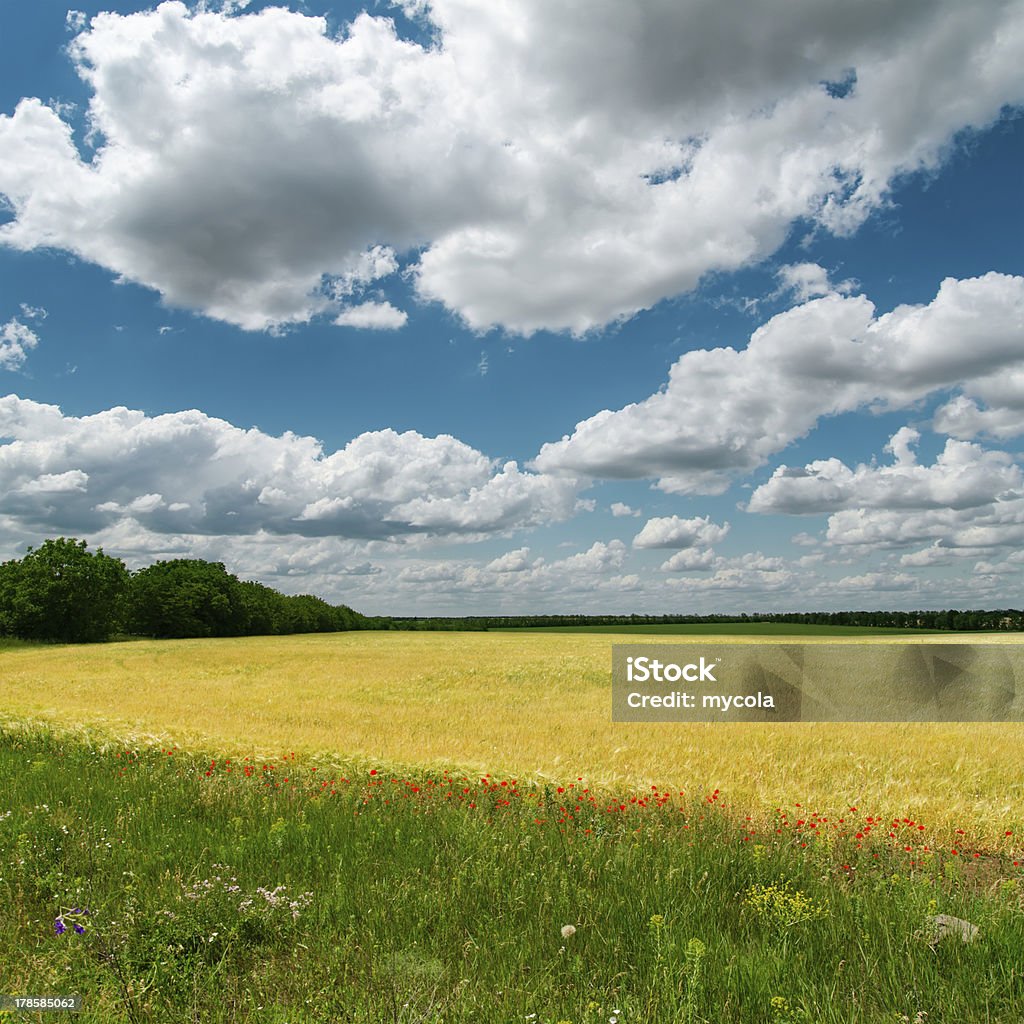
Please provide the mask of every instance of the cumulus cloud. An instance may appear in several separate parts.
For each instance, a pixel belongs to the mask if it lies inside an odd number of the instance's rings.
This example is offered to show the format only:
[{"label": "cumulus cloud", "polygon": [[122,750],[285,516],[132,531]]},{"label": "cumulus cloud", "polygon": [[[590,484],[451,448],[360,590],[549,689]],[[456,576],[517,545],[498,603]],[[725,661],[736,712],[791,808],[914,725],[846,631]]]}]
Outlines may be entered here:
[{"label": "cumulus cloud", "polygon": [[[984,375],[967,382],[961,394],[956,396],[936,410],[933,420],[934,429],[961,438],[989,437],[1001,440],[1024,435],[1024,364],[1009,368],[1001,368],[999,372]],[[1024,323],[1020,331],[1024,335]]]},{"label": "cumulus cloud", "polygon": [[851,591],[868,591],[872,592],[887,591],[903,591],[915,589],[918,581],[911,575],[904,573],[869,572],[859,575],[842,577],[835,585],[839,589]]},{"label": "cumulus cloud", "polygon": [[246,430],[194,410],[151,417],[123,406],[84,417],[65,416],[59,408],[8,395],[0,403],[0,491],[0,512],[40,531],[97,533],[127,518],[156,534],[245,536],[258,533],[381,540],[418,536],[479,536],[568,518],[576,508],[576,482],[523,471],[513,462],[500,465],[452,436],[425,437],[417,433],[386,430],[363,433],[340,450],[327,454],[316,439],[294,435],[270,436],[254,428]]},{"label": "cumulus cloud", "polygon": [[805,302],[810,299],[830,294],[834,291],[843,294],[847,294],[855,289],[855,282],[847,280],[835,285],[831,284],[830,275],[825,268],[815,263],[806,262],[798,264],[783,265],[776,274],[781,284],[776,296],[787,294],[792,296],[797,302]]},{"label": "cumulus cloud", "polygon": [[808,547],[814,547],[820,545],[820,539],[801,530],[791,538],[791,542],[797,546]]},{"label": "cumulus cloud", "polygon": [[1004,452],[985,450],[976,444],[949,439],[932,466],[918,465],[912,447],[920,439],[917,430],[904,427],[894,435],[886,449],[893,453],[894,463],[884,466],[860,464],[853,470],[836,458],[815,461],[798,470],[781,465],[769,480],[754,491],[746,509],[750,512],[793,515],[829,513],[848,508],[865,508],[899,510],[942,509],[957,510],[981,507],[1009,497],[1019,498],[1024,488],[1024,475],[1012,456]]},{"label": "cumulus cloud", "polygon": [[523,547],[505,554],[496,558],[485,566],[488,571],[496,573],[523,572],[541,563],[543,559],[531,560],[529,548]]},{"label": "cumulus cloud", "polygon": [[677,572],[710,570],[715,562],[714,552],[709,548],[700,549],[692,548],[678,551],[663,563],[660,568],[665,572]]},{"label": "cumulus cloud", "polygon": [[1024,541],[1024,471],[1009,453],[984,449],[979,444],[948,439],[931,465],[918,464],[914,449],[920,437],[917,430],[905,427],[895,433],[886,447],[894,459],[890,465],[862,464],[852,469],[837,459],[817,460],[801,468],[779,467],[767,482],[753,492],[747,508],[749,512],[794,515],[829,514],[826,538],[831,545],[869,549],[927,546],[901,556],[900,565],[907,568],[925,568],[951,564],[957,558],[977,556]]},{"label": "cumulus cloud", "polygon": [[537,602],[558,604],[568,598],[575,600],[598,598],[633,592],[641,587],[640,577],[621,572],[627,551],[622,541],[596,542],[588,549],[548,563],[542,558],[531,558],[527,547],[511,551],[485,564],[463,559],[434,561],[416,560],[397,568],[389,581],[400,596],[408,594],[428,599],[433,609],[452,601],[463,602],[471,594],[478,612],[481,599],[493,602],[492,609],[510,601],[519,609],[525,600],[537,608]]},{"label": "cumulus cloud", "polygon": [[950,565],[955,561],[955,557],[962,553],[957,549],[951,548],[938,541],[927,547],[915,552],[907,553],[901,556],[899,560],[900,567],[919,568]]},{"label": "cumulus cloud", "polygon": [[971,555],[990,554],[1001,548],[1016,547],[1024,543],[1024,501],[1019,495],[1000,498],[985,506],[965,510],[933,509],[911,512],[864,508],[844,510],[829,517],[826,537],[831,544],[869,549],[901,548],[922,544],[937,544],[949,549],[964,549]]},{"label": "cumulus cloud", "polygon": [[613,540],[607,543],[597,541],[586,551],[551,564],[551,571],[592,574],[597,573],[605,573],[611,569],[621,569],[626,553],[626,547],[621,540]]},{"label": "cumulus cloud", "polygon": [[134,14],[69,15],[74,65],[91,93],[88,117],[96,152],[82,152],[58,108],[28,97],[0,121],[0,187],[15,217],[0,228],[0,241],[17,248],[58,247],[160,292],[166,301],[254,330],[340,313],[344,291],[394,271],[373,252],[407,255],[415,288],[481,330],[496,325],[525,334],[544,328],[582,333],[692,288],[707,271],[733,269],[772,254],[798,218],[835,233],[852,232],[884,199],[894,176],[937,165],[958,130],[987,125],[1024,97],[1020,0],[846,3],[842,0],[777,0],[744,9],[741,32],[730,4],[513,1],[493,5],[446,0],[407,4],[435,40],[427,47],[399,37],[391,20],[362,13],[335,39],[325,20],[273,6],[251,14],[233,0],[216,9],[170,1]]},{"label": "cumulus cloud", "polygon": [[669,577],[666,582],[671,587],[697,594],[704,592],[733,592],[751,595],[771,593],[797,592],[798,586],[802,583],[806,586],[806,576],[789,568],[782,559],[768,557],[759,552],[754,552],[735,558],[716,558],[712,565],[714,573],[707,577]]},{"label": "cumulus cloud", "polygon": [[1024,277],[990,273],[976,279],[944,279],[935,298],[928,305],[902,305],[881,316],[867,297],[829,294],[782,312],[757,329],[744,349],[720,348],[688,351],[672,366],[666,386],[647,398],[616,411],[603,410],[577,425],[572,435],[544,445],[534,463],[544,471],[626,479],[655,477],[659,488],[670,493],[722,493],[737,476],[764,464],[768,458],[811,430],[821,418],[868,407],[892,409],[906,407],[933,392],[965,382],[967,389],[1005,369],[1023,369]]},{"label": "cumulus cloud", "polygon": [[335,318],[334,323],[339,326],[348,326],[358,328],[381,330],[393,330],[403,327],[408,319],[407,313],[394,307],[390,302],[376,302],[370,301],[345,309]]},{"label": "cumulus cloud", "polygon": [[620,502],[613,502],[610,506],[610,510],[614,517],[638,517],[642,514],[642,510],[634,509],[627,504]]},{"label": "cumulus cloud", "polygon": [[23,365],[27,357],[28,352],[38,344],[38,335],[28,327],[16,319],[12,318],[0,327],[0,370],[17,370]]},{"label": "cumulus cloud", "polygon": [[730,528],[728,522],[720,525],[711,521],[709,517],[698,517],[683,519],[677,516],[650,518],[633,540],[633,546],[639,548],[674,548],[685,549],[697,547],[708,547],[722,540],[728,533]]}]

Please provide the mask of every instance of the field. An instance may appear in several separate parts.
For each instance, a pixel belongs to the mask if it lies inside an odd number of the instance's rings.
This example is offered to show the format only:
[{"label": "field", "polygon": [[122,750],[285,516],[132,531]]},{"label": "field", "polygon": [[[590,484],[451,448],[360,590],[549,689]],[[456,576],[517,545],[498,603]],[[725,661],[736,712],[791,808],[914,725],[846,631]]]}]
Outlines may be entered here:
[{"label": "field", "polygon": [[816,638],[826,640],[837,638],[868,639],[874,637],[919,637],[941,635],[933,631],[903,629],[886,627],[824,626],[809,624],[782,624],[765,622],[761,623],[679,623],[671,624],[599,626],[591,625],[569,626],[548,626],[538,629],[515,627],[492,630],[496,632],[520,633],[524,632],[557,633],[640,634],[646,636],[726,636],[739,638],[784,637]]},{"label": "field", "polygon": [[3,653],[4,709],[17,718],[80,726],[231,755],[332,754],[410,768],[446,766],[556,780],[583,775],[600,787],[645,789],[654,783],[697,795],[719,789],[730,804],[756,816],[798,800],[826,812],[846,803],[898,810],[947,827],[978,820],[990,838],[1024,818],[1024,778],[1019,770],[1024,726],[1014,724],[894,725],[850,724],[696,725],[611,723],[608,679],[613,635],[534,633],[367,633],[190,641],[151,641],[76,647],[24,647]]},{"label": "field", "polygon": [[[11,646],[0,651],[6,724],[0,736],[0,965],[0,993],[83,995],[82,1021],[497,1022],[656,1024],[672,1022],[1019,1024],[1024,1018],[1024,881],[1021,725],[648,725],[611,723],[608,687],[611,635],[376,633],[61,647]],[[979,933],[937,939],[936,913],[971,922]]]}]

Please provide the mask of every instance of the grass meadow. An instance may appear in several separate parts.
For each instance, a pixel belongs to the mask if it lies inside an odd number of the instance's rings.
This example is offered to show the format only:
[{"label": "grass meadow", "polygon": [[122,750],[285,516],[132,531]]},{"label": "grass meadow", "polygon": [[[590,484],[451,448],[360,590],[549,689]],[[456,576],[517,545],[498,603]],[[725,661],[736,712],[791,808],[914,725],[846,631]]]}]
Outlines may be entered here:
[{"label": "grass meadow", "polygon": [[[610,635],[372,633],[228,640],[139,642],[78,647],[12,645],[0,651],[4,714],[0,748],[0,994],[82,994],[82,1022],[528,1022],[582,1024],[688,1022],[1020,1023],[1024,1018],[1024,777],[1021,724],[646,725],[610,722]],[[936,938],[931,917],[943,914],[970,922],[980,930],[973,942]]]}]

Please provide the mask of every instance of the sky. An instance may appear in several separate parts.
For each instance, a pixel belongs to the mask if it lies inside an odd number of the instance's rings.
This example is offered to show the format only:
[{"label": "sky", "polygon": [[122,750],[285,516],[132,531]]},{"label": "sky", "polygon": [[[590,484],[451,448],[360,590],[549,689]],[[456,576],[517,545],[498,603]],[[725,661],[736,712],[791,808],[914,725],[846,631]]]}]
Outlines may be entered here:
[{"label": "sky", "polygon": [[49,536],[76,536],[137,568],[163,558],[202,557],[288,593],[313,593],[370,614],[690,613],[1024,606],[1024,178],[1024,0],[770,0],[757,4],[709,0],[437,0],[82,4],[0,3],[0,558],[17,558]]}]

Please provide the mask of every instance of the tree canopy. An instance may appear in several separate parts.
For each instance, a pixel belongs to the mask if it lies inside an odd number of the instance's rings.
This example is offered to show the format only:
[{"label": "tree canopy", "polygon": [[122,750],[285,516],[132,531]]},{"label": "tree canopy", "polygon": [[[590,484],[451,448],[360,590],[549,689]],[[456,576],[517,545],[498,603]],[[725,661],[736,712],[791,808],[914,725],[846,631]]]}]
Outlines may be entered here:
[{"label": "tree canopy", "polygon": [[242,582],[221,563],[187,558],[161,561],[130,574],[122,561],[97,551],[89,552],[85,541],[62,538],[47,541],[37,551],[30,548],[23,559],[0,563],[0,633],[25,639],[64,642],[99,642],[118,632],[162,638],[228,636],[336,631],[367,628],[370,621],[343,604],[336,606],[311,595],[288,596],[256,582]]},{"label": "tree canopy", "polygon": [[0,565],[0,631],[23,639],[71,642],[91,642],[107,639],[120,625],[129,574],[123,561],[98,551],[89,552],[85,541],[62,538],[46,540],[37,550],[30,547],[24,559],[8,561]]}]

